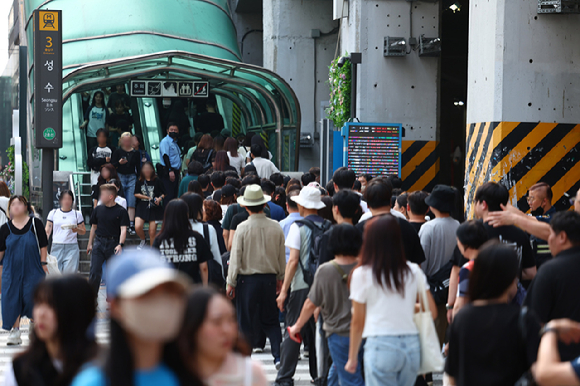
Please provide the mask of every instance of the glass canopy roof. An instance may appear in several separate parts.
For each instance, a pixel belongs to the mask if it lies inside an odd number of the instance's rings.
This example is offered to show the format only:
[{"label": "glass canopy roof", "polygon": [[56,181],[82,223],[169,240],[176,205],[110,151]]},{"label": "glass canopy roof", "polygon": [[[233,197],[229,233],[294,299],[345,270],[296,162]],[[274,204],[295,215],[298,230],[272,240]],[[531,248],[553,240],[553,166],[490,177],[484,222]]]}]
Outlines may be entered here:
[{"label": "glass canopy roof", "polygon": [[[63,41],[63,101],[75,93],[111,86],[132,79],[174,79],[209,80],[211,92],[230,101],[240,107],[247,129],[256,131],[263,130],[276,134],[271,136],[271,150],[279,166],[287,170],[296,170],[298,165],[298,148],[295,144],[300,132],[300,110],[297,98],[290,86],[279,76],[271,71],[257,66],[241,63],[236,34],[227,0],[108,0],[90,1],[68,0],[25,0],[25,9],[28,16],[26,29],[29,43],[33,41],[32,10],[37,9],[62,9]],[[32,86],[34,69],[32,44],[29,44],[29,81]],[[283,138],[284,132],[294,138],[294,145],[283,149],[289,137]]]}]

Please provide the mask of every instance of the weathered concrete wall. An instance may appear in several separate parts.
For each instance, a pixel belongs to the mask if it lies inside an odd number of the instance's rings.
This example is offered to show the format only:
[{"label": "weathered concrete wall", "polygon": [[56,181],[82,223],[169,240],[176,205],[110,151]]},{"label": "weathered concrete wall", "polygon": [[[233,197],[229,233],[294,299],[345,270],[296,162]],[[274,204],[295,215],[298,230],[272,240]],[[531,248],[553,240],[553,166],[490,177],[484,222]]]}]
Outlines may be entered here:
[{"label": "weathered concrete wall", "polygon": [[[294,90],[300,102],[302,116],[301,131],[313,134],[319,130],[319,122],[322,118],[320,111],[320,103],[329,99],[329,89],[326,83],[328,76],[328,67],[333,58],[337,40],[337,34],[312,38],[311,29],[318,29],[323,33],[330,32],[337,26],[337,22],[332,20],[332,2],[328,0],[314,1],[290,0],[271,0],[263,2],[264,56],[264,67],[274,71],[283,77]],[[319,164],[319,145],[317,140],[313,148],[300,148],[300,170],[306,170],[310,167]]]},{"label": "weathered concrete wall", "polygon": [[[243,62],[260,66],[263,66],[263,41],[262,14],[261,12],[251,13],[240,13],[233,11],[232,16],[236,27],[238,43],[241,51]],[[230,0],[230,8],[235,11],[236,8],[237,0]]]}]

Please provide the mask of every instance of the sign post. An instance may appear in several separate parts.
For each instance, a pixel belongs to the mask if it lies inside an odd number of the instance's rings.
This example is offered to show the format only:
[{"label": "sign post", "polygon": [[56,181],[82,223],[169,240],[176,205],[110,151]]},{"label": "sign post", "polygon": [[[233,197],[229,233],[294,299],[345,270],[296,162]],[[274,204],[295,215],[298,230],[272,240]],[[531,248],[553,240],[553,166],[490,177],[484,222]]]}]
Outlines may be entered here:
[{"label": "sign post", "polygon": [[61,148],[63,143],[62,132],[62,12],[58,10],[34,10],[34,113],[35,143],[37,148],[42,150],[42,167],[43,217],[45,217],[52,208],[52,198],[50,192],[52,192],[54,164],[54,149]]}]

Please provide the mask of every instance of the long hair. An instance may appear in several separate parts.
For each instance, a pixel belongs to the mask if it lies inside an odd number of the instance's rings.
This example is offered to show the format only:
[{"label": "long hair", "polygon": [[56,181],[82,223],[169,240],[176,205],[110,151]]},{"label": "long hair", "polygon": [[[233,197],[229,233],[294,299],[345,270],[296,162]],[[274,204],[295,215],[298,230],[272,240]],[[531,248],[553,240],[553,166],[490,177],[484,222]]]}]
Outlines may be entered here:
[{"label": "long hair", "polygon": [[97,94],[100,94],[102,99],[102,108],[106,108],[105,104],[105,100],[104,93],[101,91],[96,91],[93,95],[91,102],[91,107],[95,107],[96,106],[96,102],[95,98]]},{"label": "long hair", "polygon": [[410,269],[407,264],[405,257],[400,227],[396,218],[390,215],[385,215],[370,220],[366,226],[363,239],[364,243],[361,252],[360,266],[371,266],[373,275],[378,284],[390,290],[394,290],[404,296],[405,281]]},{"label": "long hair", "polygon": [[222,150],[221,150],[217,152],[215,159],[215,164],[213,170],[216,171],[225,171],[228,166],[229,168],[230,164],[229,158],[226,151]]},{"label": "long hair", "polygon": [[10,191],[7,185],[4,181],[0,181],[0,197],[5,197],[9,198],[11,196]]},{"label": "long hair", "polygon": [[[112,317],[110,320],[110,349],[105,359],[104,370],[109,382],[108,386],[134,386],[134,366],[133,355],[127,339],[125,331],[119,322]],[[180,357],[179,350],[176,342],[174,341],[166,344],[163,348],[162,361],[177,377],[180,385],[195,386],[202,386],[202,382],[191,372],[187,368],[187,366]]]},{"label": "long hair", "polygon": [[[182,359],[187,363],[191,363],[191,359],[194,357],[197,350],[196,341],[197,335],[207,316],[208,307],[210,302],[215,296],[224,296],[213,288],[197,287],[188,297],[187,305],[182,330],[177,340],[180,354]],[[246,356],[250,356],[251,350],[247,343],[239,333],[237,340],[234,345],[234,351]]]},{"label": "long hair", "polygon": [[224,149],[225,151],[229,151],[232,157],[238,157],[238,153],[237,151],[238,147],[238,143],[234,138],[228,137],[225,141],[224,145]]},{"label": "long hair", "polygon": [[[34,301],[35,305],[46,304],[53,309],[56,316],[57,324],[56,338],[59,343],[61,357],[63,364],[63,370],[57,378],[57,385],[69,385],[84,364],[94,359],[99,349],[95,340],[87,336],[87,329],[95,317],[95,302],[94,293],[87,281],[79,275],[65,275],[55,278],[49,278],[39,283],[34,292]],[[38,338],[33,330],[29,348],[17,358],[22,359],[24,368],[39,369],[48,354],[46,343]]]},{"label": "long hair", "polygon": [[202,149],[206,150],[213,149],[214,146],[213,139],[210,134],[204,134],[200,140],[198,145],[198,149]]},{"label": "long hair", "polygon": [[109,180],[107,181],[99,174],[98,180],[97,181],[97,185],[101,185],[104,184],[113,179],[118,180],[118,174],[116,169],[111,163],[107,163],[101,166],[101,170],[105,168],[109,171],[110,175]]},{"label": "long hair", "polygon": [[189,208],[185,201],[178,199],[174,199],[169,202],[166,207],[162,227],[157,239],[161,242],[168,240],[173,239],[174,247],[177,252],[181,254],[186,250],[191,229],[191,225],[188,218]]},{"label": "long hair", "polygon": [[144,175],[143,170],[146,165],[148,165],[152,168],[152,172],[151,181],[155,181],[157,177],[156,175],[155,168],[152,162],[146,161],[148,162],[143,163],[142,168],[141,166],[140,176],[139,180],[142,182],[146,180],[146,176]]},{"label": "long hair", "polygon": [[190,193],[188,192],[180,198],[187,204],[188,208],[188,218],[194,222],[202,221],[199,219],[203,218],[203,204],[204,200],[202,196],[196,193]]}]

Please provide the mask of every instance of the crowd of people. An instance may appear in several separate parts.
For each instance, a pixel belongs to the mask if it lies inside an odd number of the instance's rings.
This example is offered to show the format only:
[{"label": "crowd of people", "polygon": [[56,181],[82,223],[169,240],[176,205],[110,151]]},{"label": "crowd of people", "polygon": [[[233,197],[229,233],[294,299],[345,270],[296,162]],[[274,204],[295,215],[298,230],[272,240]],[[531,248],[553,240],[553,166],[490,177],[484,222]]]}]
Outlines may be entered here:
[{"label": "crowd of people", "polygon": [[[160,165],[154,165],[140,147],[141,141],[128,132],[120,133],[120,148],[110,152],[102,129],[96,132],[98,150],[90,161],[97,171],[87,251],[92,262],[88,282],[72,274],[43,280],[47,271],[48,239],[52,236],[51,252],[63,273],[78,272],[78,235],[87,231],[83,217],[73,209],[75,196],[70,192],[60,194],[60,207],[50,212],[46,226],[36,219],[28,201],[22,196],[0,198],[0,255],[3,259],[2,286],[3,329],[10,330],[8,345],[21,345],[20,317],[32,320],[30,348],[13,360],[8,369],[6,385],[155,385],[267,385],[261,366],[249,359],[251,352],[262,353],[269,339],[277,386],[292,386],[299,359],[307,357],[310,376],[319,385],[425,385],[430,375],[421,373],[425,341],[416,324],[419,299],[425,298],[445,363],[447,385],[516,385],[534,378],[541,385],[580,385],[580,310],[573,295],[580,289],[575,266],[580,263],[580,192],[571,202],[575,209],[556,213],[550,186],[542,182],[531,187],[527,197],[530,215],[510,205],[508,188],[492,181],[479,186],[473,198],[475,218],[464,222],[459,192],[450,186],[436,185],[431,192],[403,192],[398,176],[357,176],[353,170],[340,167],[326,185],[321,185],[319,168],[313,168],[296,180],[278,172],[260,135],[248,136],[242,144],[225,130],[217,138],[205,133],[194,138],[194,148],[179,145],[180,123],[170,122],[160,146]],[[110,312],[110,348],[101,355],[90,326],[95,317],[95,301],[104,280]],[[125,241],[133,229],[142,241],[137,249],[125,249]]]}]

